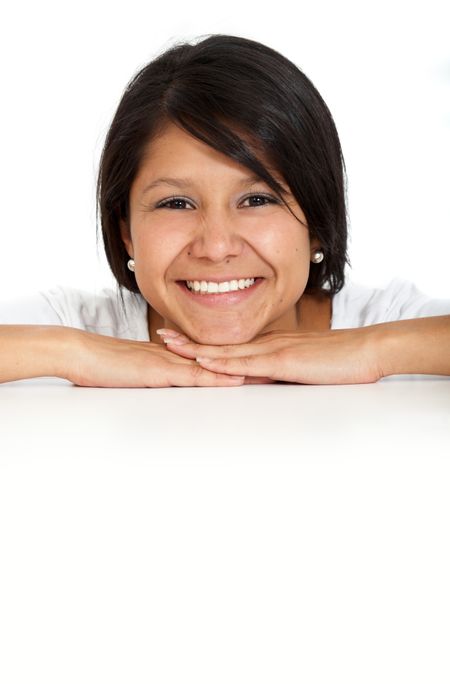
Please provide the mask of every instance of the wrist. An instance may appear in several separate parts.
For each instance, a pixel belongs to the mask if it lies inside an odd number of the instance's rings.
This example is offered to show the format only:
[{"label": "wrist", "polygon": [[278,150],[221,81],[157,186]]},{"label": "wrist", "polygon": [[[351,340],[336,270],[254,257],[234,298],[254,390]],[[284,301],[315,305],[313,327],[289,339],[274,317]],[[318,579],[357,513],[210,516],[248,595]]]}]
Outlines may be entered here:
[{"label": "wrist", "polygon": [[373,341],[377,366],[379,371],[380,378],[386,377],[392,375],[415,373],[411,363],[410,347],[411,343],[410,337],[412,332],[410,323],[414,328],[414,320],[401,320],[382,323],[371,326],[373,333]]},{"label": "wrist", "polygon": [[379,370],[380,378],[387,377],[387,376],[401,373],[400,367],[401,357],[403,346],[402,336],[399,330],[392,327],[393,323],[381,323],[373,326],[373,339],[377,366]]},{"label": "wrist", "polygon": [[37,353],[40,353],[43,360],[42,374],[51,377],[57,377],[70,380],[71,372],[71,367],[75,354],[76,342],[81,331],[75,328],[60,326],[42,326],[37,342]]}]

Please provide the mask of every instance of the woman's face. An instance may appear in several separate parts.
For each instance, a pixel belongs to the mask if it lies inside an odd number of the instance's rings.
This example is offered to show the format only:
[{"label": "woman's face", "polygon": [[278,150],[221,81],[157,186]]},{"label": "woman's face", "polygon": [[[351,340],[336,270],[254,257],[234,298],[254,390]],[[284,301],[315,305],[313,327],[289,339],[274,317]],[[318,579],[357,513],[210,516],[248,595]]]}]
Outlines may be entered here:
[{"label": "woman's face", "polygon": [[[122,238],[129,254],[135,261],[135,275],[140,291],[150,305],[162,318],[162,326],[183,332],[193,340],[206,344],[242,343],[252,340],[257,334],[277,329],[295,330],[298,324],[296,305],[304,291],[308,279],[311,254],[318,244],[311,245],[304,215],[291,193],[285,196],[293,212],[305,225],[301,224],[265,183],[251,178],[251,171],[192,136],[174,124],[169,124],[161,135],[152,140],[130,192],[130,223],[121,225]],[[219,283],[217,293],[191,292],[185,282]],[[249,288],[226,292],[221,291],[239,286],[239,280],[257,279]],[[284,180],[271,169],[278,181],[289,191]]]}]

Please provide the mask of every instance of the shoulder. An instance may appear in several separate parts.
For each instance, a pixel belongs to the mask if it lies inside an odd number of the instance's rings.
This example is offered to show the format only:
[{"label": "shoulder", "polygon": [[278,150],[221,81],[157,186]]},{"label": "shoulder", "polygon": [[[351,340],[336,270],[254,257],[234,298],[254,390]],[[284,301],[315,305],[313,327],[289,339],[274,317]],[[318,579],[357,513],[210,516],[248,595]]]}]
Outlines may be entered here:
[{"label": "shoulder", "polygon": [[42,293],[61,317],[64,325],[81,328],[91,332],[117,337],[148,340],[147,309],[147,303],[141,295],[132,293],[127,290],[115,290],[108,287],[93,291],[88,291],[59,286]]},{"label": "shoulder", "polygon": [[342,290],[333,297],[332,310],[332,328],[338,328],[361,327],[389,321],[450,314],[450,299],[440,299],[434,298],[421,291],[413,282],[404,279],[394,278],[384,287],[370,287],[351,281],[347,281]]},{"label": "shoulder", "polygon": [[11,323],[60,325],[79,328],[91,332],[118,337],[143,340],[148,340],[147,303],[141,295],[132,293],[127,290],[122,291],[106,288],[90,291],[64,286],[57,286],[44,291],[15,299],[0,305],[0,322]]}]

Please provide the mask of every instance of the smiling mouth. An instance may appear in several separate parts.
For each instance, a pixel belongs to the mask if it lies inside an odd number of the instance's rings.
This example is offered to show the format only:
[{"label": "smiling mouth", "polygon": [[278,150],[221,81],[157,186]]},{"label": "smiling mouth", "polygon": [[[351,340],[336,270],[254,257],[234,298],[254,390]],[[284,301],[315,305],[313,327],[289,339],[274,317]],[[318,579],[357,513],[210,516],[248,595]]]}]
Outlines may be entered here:
[{"label": "smiling mouth", "polygon": [[[188,297],[192,301],[212,305],[234,305],[244,301],[249,297],[251,297],[253,292],[257,290],[265,278],[261,277],[241,279],[239,281],[227,281],[219,283],[211,281],[192,281],[180,280],[176,281],[177,284]],[[226,289],[226,285],[232,285],[231,289]]]},{"label": "smiling mouth", "polygon": [[177,281],[183,284],[188,290],[194,294],[202,295],[221,294],[244,291],[252,287],[258,280],[262,280],[262,278],[254,277],[250,278],[244,278],[218,282],[217,281],[195,280]]}]

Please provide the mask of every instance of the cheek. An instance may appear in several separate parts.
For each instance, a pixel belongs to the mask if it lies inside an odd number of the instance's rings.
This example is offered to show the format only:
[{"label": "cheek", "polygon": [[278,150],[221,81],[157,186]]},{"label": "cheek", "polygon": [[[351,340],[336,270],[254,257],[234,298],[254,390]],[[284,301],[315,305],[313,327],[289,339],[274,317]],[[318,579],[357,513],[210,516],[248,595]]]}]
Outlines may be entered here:
[{"label": "cheek", "polygon": [[297,269],[308,266],[310,255],[310,244],[308,232],[305,228],[297,223],[293,224],[289,223],[278,223],[273,225],[260,236],[258,244],[262,254],[267,255],[267,259],[269,263],[273,262],[274,268],[279,264],[284,269]]},{"label": "cheek", "polygon": [[163,274],[182,251],[186,245],[181,235],[177,235],[172,232],[169,237],[167,231],[162,231],[153,230],[144,232],[134,241],[135,257],[136,261],[145,266],[145,275],[150,275]]},{"label": "cheek", "polygon": [[297,223],[293,225],[279,226],[276,235],[271,243],[267,245],[272,251],[267,252],[269,261],[277,274],[277,291],[279,295],[279,303],[283,305],[292,305],[302,296],[308,280],[310,263],[310,241],[307,229]]}]

